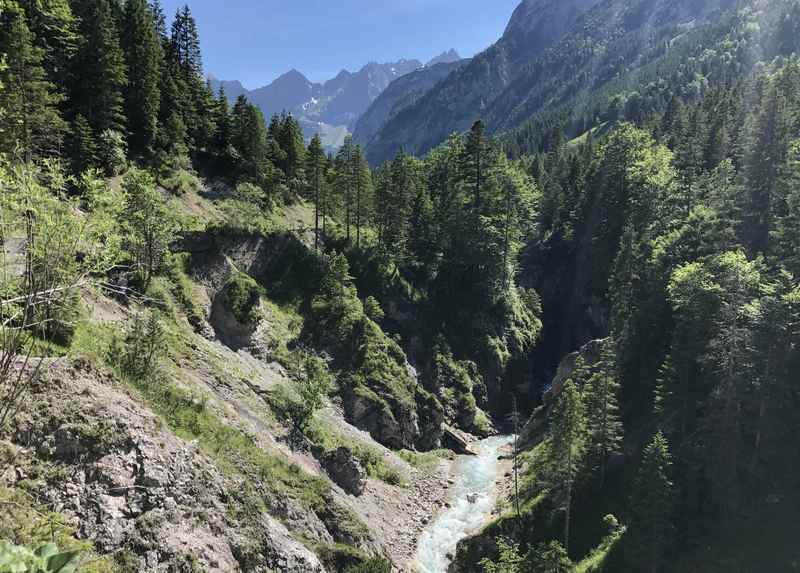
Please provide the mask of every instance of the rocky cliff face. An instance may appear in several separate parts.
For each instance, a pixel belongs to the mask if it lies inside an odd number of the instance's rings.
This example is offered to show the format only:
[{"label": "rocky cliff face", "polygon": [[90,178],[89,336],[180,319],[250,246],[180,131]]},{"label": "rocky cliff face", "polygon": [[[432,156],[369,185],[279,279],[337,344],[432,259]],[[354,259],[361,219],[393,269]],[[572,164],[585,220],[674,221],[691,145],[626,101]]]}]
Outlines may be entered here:
[{"label": "rocky cliff face", "polygon": [[[383,444],[397,449],[432,448],[438,446],[438,440],[442,436],[441,421],[436,411],[426,411],[427,401],[401,349],[389,341],[377,325],[372,324],[368,329],[372,342],[380,346],[379,352],[386,357],[386,367],[392,371],[391,388],[379,377],[367,377],[363,383],[344,388],[341,395],[346,418],[356,426],[370,433],[373,438]],[[244,272],[267,285],[310,254],[309,248],[293,234],[278,233],[269,238],[225,237],[203,246],[203,251],[198,253],[195,272],[206,277],[218,290],[234,268]],[[212,307],[211,319],[222,338],[237,348],[251,348],[259,345],[257,326],[246,327],[238,324],[216,302]],[[425,410],[424,415],[420,415],[420,410]]]},{"label": "rocky cliff face", "polygon": [[514,13],[503,37],[486,51],[474,57],[470,63],[438,84],[415,103],[393,117],[373,137],[368,148],[368,156],[372,162],[380,162],[394,155],[402,147],[412,154],[424,153],[442,141],[452,132],[466,130],[522,71],[525,63],[539,56],[548,48],[554,45],[575,22],[581,13],[595,4],[598,0],[525,0]]},{"label": "rocky cliff face", "polygon": [[429,91],[456,70],[467,64],[470,60],[458,60],[453,62],[437,62],[410,73],[392,82],[382,94],[375,100],[358,120],[353,135],[355,142],[366,146],[385,124],[404,110],[413,105]]},{"label": "rocky cliff face", "polygon": [[[483,119],[491,133],[511,132],[541,113],[596,114],[606,110],[583,110],[590,95],[597,95],[601,88],[630,75],[632,81],[657,59],[669,57],[673,42],[688,31],[715,21],[715,16],[735,6],[735,0],[525,0],[515,11],[502,38],[487,50],[473,58],[471,62],[436,85],[411,105],[391,117],[369,140],[367,155],[373,164],[392,158],[401,147],[412,154],[423,154],[440,143],[453,131],[466,131],[476,119]],[[609,106],[605,97],[596,104]]]},{"label": "rocky cliff face", "polygon": [[[638,71],[660,58],[669,56],[666,47],[686,32],[703,24],[707,17],[733,5],[732,0],[638,0],[631,2],[613,0],[598,3],[573,22],[573,26],[565,29],[560,40],[553,45],[554,49],[543,53],[541,57],[527,62],[522,69],[487,106],[483,115],[493,132],[512,130],[542,111],[568,105],[618,78],[629,74],[635,77]],[[512,19],[509,29],[512,38],[522,38],[525,34],[512,31],[517,28]],[[520,15],[523,21],[536,15],[524,13]]]},{"label": "rocky cliff face", "polygon": [[425,67],[432,67],[438,64],[443,64],[454,63],[462,60],[462,59],[458,52],[454,49],[450,49],[437,56],[433,58],[425,64]]}]

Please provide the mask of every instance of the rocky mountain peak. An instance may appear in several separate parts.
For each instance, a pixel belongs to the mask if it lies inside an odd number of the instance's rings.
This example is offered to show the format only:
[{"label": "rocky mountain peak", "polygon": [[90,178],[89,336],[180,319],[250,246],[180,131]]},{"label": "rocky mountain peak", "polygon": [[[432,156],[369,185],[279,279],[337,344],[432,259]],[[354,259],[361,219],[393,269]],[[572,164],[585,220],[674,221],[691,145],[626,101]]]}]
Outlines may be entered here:
[{"label": "rocky mountain peak", "polygon": [[458,61],[462,59],[459,53],[454,49],[450,49],[435,57],[425,64],[425,67],[431,67],[438,64],[445,63],[453,63]]}]

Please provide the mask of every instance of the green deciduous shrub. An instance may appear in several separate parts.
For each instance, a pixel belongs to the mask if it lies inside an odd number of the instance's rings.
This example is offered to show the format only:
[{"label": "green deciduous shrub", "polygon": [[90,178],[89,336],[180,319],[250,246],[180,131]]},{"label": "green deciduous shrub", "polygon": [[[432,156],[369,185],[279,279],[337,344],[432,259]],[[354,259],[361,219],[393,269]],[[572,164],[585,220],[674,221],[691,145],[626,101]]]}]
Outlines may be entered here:
[{"label": "green deciduous shrub", "polygon": [[360,564],[352,566],[346,569],[344,573],[391,573],[391,563],[382,559],[371,559]]},{"label": "green deciduous shrub", "polygon": [[4,542],[0,542],[0,573],[73,573],[77,571],[79,552],[59,552],[55,544],[50,543],[34,547],[17,546]]},{"label": "green deciduous shrub", "polygon": [[304,434],[316,411],[322,407],[325,399],[331,390],[333,383],[333,379],[324,361],[317,356],[307,355],[303,363],[303,371],[293,385],[279,387],[272,393],[271,400],[273,407],[290,420],[295,434]]},{"label": "green deciduous shrub", "polygon": [[245,325],[251,325],[258,321],[258,311],[263,290],[257,282],[251,277],[244,273],[237,273],[228,281],[222,291],[223,303],[227,309],[229,309],[238,322]]}]

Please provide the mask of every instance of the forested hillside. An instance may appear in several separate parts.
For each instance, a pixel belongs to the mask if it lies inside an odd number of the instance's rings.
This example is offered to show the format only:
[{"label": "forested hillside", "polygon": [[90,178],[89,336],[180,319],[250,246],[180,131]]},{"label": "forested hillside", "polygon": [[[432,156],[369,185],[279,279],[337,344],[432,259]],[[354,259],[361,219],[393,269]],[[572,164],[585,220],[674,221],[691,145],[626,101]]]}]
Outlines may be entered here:
[{"label": "forested hillside", "polygon": [[306,147],[297,119],[279,110],[269,119],[243,95],[233,104],[203,81],[198,27],[187,6],[168,23],[158,3],[141,0],[0,0],[0,215],[3,270],[0,287],[0,536],[0,560],[33,561],[58,551],[48,541],[70,552],[55,555],[92,571],[407,571],[419,533],[443,502],[448,481],[440,469],[469,436],[516,433],[507,490],[491,523],[458,546],[450,571],[498,573],[620,571],[792,571],[800,558],[794,541],[800,501],[796,431],[800,422],[800,64],[800,0],[523,2],[499,44],[464,65],[440,64],[404,79],[429,87],[429,71],[456,68],[422,95],[392,104],[389,124],[428,139],[395,154],[387,142],[371,168],[363,148],[348,137],[335,155],[327,155],[318,136]]}]

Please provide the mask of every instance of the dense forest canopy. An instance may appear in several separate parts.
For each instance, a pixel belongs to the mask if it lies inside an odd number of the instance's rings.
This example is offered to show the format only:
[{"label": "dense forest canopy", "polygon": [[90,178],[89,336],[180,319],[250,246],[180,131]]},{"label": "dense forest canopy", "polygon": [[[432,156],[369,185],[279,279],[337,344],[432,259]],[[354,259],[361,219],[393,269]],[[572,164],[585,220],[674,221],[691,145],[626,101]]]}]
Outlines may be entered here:
[{"label": "dense forest canopy", "polygon": [[[518,461],[525,473],[516,505],[482,534],[489,542],[462,545],[457,561],[487,571],[721,571],[734,562],[744,571],[789,570],[799,499],[797,430],[800,418],[800,1],[748,0],[717,5],[710,20],[684,31],[668,27],[647,38],[623,34],[659,2],[602,1],[562,43],[526,63],[526,102],[509,110],[497,104],[463,133],[453,133],[421,158],[403,152],[374,167],[350,137],[334,155],[327,155],[318,136],[307,143],[296,119],[278,109],[269,120],[243,96],[233,105],[205,81],[197,25],[187,6],[169,24],[157,0],[0,0],[0,203],[1,241],[28,240],[23,272],[2,277],[0,320],[15,333],[0,340],[0,432],[25,407],[24,389],[5,362],[72,344],[79,304],[69,292],[89,282],[148,301],[162,279],[175,283],[182,244],[280,236],[271,216],[282,206],[305,205],[313,212],[303,239],[288,240],[265,276],[236,275],[225,287],[225,299],[243,325],[250,321],[263,293],[296,308],[304,326],[286,355],[287,369],[302,382],[297,395],[279,397],[296,434],[311,436],[310,423],[322,394],[337,394],[349,420],[389,447],[428,450],[440,447],[445,426],[485,437],[520,413],[527,419]],[[142,377],[151,371],[163,333],[155,318],[131,325],[121,369]],[[175,198],[198,193],[213,195],[222,215],[206,225],[175,211]],[[574,71],[575,85],[546,83],[554,68]],[[562,357],[581,348],[564,378],[550,386]],[[632,73],[611,66],[647,54],[647,64]],[[606,67],[588,68],[601,50]]]}]

